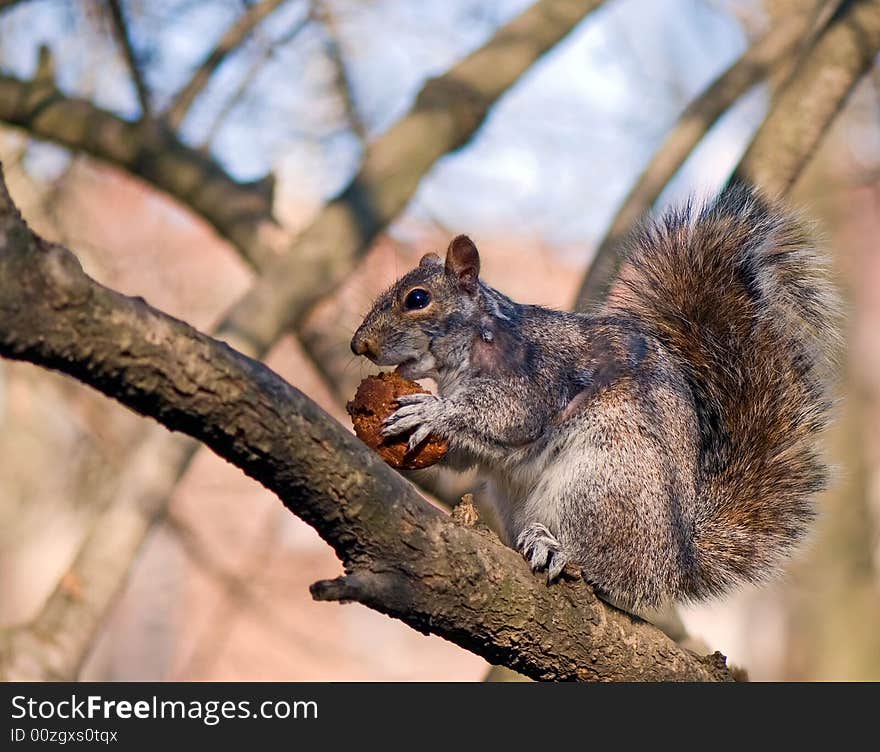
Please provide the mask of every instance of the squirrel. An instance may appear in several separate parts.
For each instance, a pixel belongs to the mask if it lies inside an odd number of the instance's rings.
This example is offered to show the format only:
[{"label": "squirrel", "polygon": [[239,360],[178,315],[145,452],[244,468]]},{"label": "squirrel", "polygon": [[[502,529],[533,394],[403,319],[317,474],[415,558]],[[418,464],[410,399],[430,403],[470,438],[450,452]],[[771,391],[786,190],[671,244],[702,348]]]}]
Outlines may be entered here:
[{"label": "squirrel", "polygon": [[605,599],[632,612],[721,595],[741,583],[767,581],[806,537],[815,515],[812,497],[826,486],[829,473],[816,442],[830,415],[829,385],[839,338],[839,303],[825,260],[802,221],[775,201],[742,184],[732,184],[707,204],[691,202],[637,228],[627,246],[623,265],[604,302],[590,313],[572,313],[515,302],[481,280],[479,251],[467,236],[455,237],[444,260],[432,252],[377,299],[351,340],[351,350],[410,379],[433,378],[439,393],[403,395],[382,429],[384,436],[410,433],[410,449],[435,434],[451,446],[445,462],[459,469],[475,466],[488,477],[506,541],[553,582],[571,562]]}]

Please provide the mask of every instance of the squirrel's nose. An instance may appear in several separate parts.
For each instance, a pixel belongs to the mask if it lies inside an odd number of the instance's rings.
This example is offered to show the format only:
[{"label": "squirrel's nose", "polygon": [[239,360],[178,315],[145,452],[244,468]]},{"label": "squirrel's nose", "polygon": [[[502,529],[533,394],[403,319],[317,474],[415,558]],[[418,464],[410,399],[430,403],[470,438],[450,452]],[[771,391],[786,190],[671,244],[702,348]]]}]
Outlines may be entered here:
[{"label": "squirrel's nose", "polygon": [[352,339],[351,344],[351,350],[356,355],[368,356],[372,358],[376,356],[378,348],[374,339],[357,332]]}]

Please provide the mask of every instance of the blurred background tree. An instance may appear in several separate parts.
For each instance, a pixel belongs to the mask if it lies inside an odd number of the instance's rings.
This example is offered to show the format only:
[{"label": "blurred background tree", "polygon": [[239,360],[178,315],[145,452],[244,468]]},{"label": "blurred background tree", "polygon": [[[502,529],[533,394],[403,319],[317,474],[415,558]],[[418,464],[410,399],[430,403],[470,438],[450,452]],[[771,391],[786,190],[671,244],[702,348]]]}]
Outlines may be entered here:
[{"label": "blurred background tree", "polygon": [[[595,254],[612,261],[617,242],[641,211],[722,186],[773,106],[794,91],[788,80],[817,60],[823,40],[876,11],[872,2],[745,0],[415,2],[411,0],[162,0],[9,0],[0,3],[0,157],[14,198],[35,230],[76,250],[88,273],[110,287],[137,296],[261,358],[344,422],[341,406],[366,371],[349,353],[347,341],[372,297],[425,251],[443,248],[450,234],[467,231],[484,247],[486,277],[517,299],[568,308],[602,289],[585,275]],[[18,362],[0,363],[0,626],[27,625],[36,640],[29,671],[33,676],[100,679],[480,679],[487,671],[482,659],[361,607],[311,602],[307,585],[338,570],[333,554],[306,525],[280,508],[273,496],[194,443],[171,436],[69,379]],[[681,611],[689,633],[762,679],[880,679],[880,596],[878,578],[878,390],[880,386],[880,263],[877,252],[880,85],[871,41],[855,53],[834,37],[841,59],[820,58],[825,71],[861,55],[856,85],[796,181],[791,199],[822,225],[851,305],[841,419],[827,442],[839,468],[838,483],[821,501],[823,514],[813,543],[779,584]],[[441,500],[454,499],[471,482],[434,473],[418,479]],[[774,169],[785,156],[778,144],[757,161]]]}]

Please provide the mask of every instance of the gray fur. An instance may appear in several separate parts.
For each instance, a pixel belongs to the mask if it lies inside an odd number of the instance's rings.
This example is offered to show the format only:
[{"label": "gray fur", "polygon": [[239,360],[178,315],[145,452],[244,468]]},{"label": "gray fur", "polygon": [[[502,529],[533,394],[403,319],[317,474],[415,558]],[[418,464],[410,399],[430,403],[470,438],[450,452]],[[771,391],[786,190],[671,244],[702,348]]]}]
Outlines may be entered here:
[{"label": "gray fur", "polygon": [[[378,299],[353,338],[352,349],[379,364],[396,365],[407,378],[435,378],[440,395],[407,395],[383,427],[385,435],[409,434],[412,447],[434,433],[450,442],[449,463],[460,468],[475,465],[492,480],[506,539],[554,580],[569,560],[613,602],[635,609],[723,592],[739,582],[767,579],[804,535],[812,519],[811,495],[825,484],[825,469],[815,449],[815,436],[827,420],[826,363],[836,335],[835,301],[819,256],[795,220],[746,189],[736,187],[705,208],[676,211],[640,232],[607,306],[590,316],[516,303],[474,276],[480,262],[472,243],[461,236],[451,243],[446,265],[430,255]],[[423,310],[407,311],[403,301],[414,286],[429,290],[432,302]]]}]

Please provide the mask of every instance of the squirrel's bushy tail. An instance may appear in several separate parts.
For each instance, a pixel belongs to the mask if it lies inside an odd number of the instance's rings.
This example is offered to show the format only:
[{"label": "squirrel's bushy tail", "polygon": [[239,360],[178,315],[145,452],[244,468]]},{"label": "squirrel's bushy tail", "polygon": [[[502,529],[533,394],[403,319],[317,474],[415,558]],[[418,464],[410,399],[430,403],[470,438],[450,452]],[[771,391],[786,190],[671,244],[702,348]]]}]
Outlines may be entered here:
[{"label": "squirrel's bushy tail", "polygon": [[742,184],[727,188],[715,201],[699,209],[690,204],[641,229],[608,300],[608,307],[634,315],[678,360],[692,391],[699,421],[698,499],[693,525],[692,562],[679,586],[684,597],[705,596],[728,589],[734,582],[763,580],[777,570],[782,558],[803,538],[814,515],[811,496],[826,485],[827,469],[816,447],[816,434],[825,426],[831,408],[826,386],[838,345],[839,304],[823,258],[800,221]]}]

